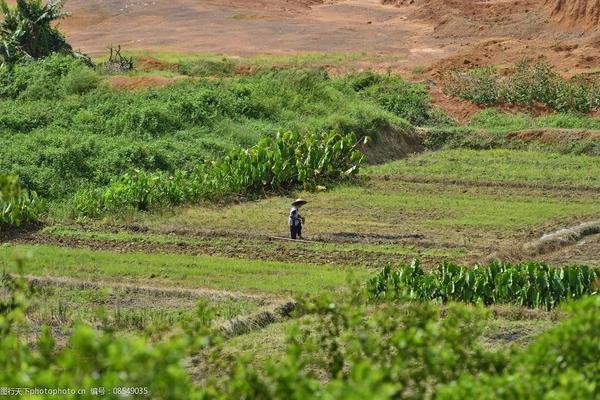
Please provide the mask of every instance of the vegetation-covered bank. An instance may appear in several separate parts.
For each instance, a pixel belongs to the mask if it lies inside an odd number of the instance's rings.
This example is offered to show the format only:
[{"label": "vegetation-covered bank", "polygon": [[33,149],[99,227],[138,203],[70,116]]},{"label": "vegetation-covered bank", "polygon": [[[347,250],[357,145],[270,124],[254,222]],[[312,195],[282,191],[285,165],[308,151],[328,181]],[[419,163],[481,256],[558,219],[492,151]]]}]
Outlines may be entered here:
[{"label": "vegetation-covered bank", "polygon": [[77,60],[69,57],[53,56],[44,60],[19,64],[11,71],[0,70],[0,170],[18,176],[26,186],[45,198],[53,200],[68,197],[82,186],[104,186],[115,177],[132,170],[173,172],[177,170],[191,171],[204,162],[226,155],[231,149],[252,146],[263,136],[274,137],[278,131],[291,131],[301,134],[335,130],[343,135],[354,133],[357,137],[368,136],[376,137],[380,132],[392,130],[396,132],[410,131],[410,122],[422,124],[433,122],[436,118],[423,86],[405,82],[394,76],[367,74],[333,78],[321,70],[294,69],[265,71],[251,76],[237,76],[220,79],[185,79],[163,88],[152,88],[135,91],[115,90],[104,84],[106,78]]}]

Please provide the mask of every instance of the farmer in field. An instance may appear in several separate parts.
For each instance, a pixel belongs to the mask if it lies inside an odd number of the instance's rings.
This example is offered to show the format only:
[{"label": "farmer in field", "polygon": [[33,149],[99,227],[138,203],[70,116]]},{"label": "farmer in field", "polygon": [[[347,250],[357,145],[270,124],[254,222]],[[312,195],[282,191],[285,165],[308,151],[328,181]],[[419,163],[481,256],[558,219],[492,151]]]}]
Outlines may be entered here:
[{"label": "farmer in field", "polygon": [[302,225],[305,221],[304,217],[300,216],[300,208],[308,202],[302,199],[297,199],[291,204],[292,206],[289,216],[288,222],[290,229],[291,238],[295,240],[298,239],[302,239]]}]

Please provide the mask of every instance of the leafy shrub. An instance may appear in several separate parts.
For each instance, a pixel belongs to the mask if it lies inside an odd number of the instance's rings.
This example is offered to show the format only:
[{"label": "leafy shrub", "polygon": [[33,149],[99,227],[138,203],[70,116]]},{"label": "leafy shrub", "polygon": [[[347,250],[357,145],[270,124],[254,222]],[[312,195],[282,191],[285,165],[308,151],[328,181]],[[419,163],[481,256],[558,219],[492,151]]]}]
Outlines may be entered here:
[{"label": "leafy shrub", "polygon": [[184,75],[199,77],[230,76],[234,74],[236,62],[228,58],[223,58],[218,60],[204,59],[180,62],[178,68],[178,72]]},{"label": "leafy shrub", "polygon": [[107,212],[115,212],[132,208],[143,211],[162,205],[218,199],[228,195],[244,196],[294,188],[299,185],[308,188],[341,180],[356,175],[364,157],[356,148],[358,144],[354,135],[342,135],[333,132],[326,134],[301,135],[292,133],[279,134],[274,138],[262,138],[257,145],[247,149],[233,150],[228,156],[208,166],[200,165],[192,172],[180,171],[170,174],[135,171],[112,180],[107,188],[99,190],[83,190],[74,197],[74,209],[76,214],[82,216],[94,216]]},{"label": "leafy shrub", "polygon": [[458,266],[454,264],[446,262],[430,273],[425,273],[417,260],[411,264],[403,266],[396,270],[387,267],[379,274],[368,281],[368,291],[373,299],[397,299],[438,300],[442,302],[459,301],[470,303],[497,304],[510,303],[530,307],[543,307],[551,309],[561,302],[570,299],[576,299],[585,295],[598,293],[594,283],[600,276],[600,270],[582,266],[559,267],[554,268],[542,263],[523,263],[515,265],[493,262],[485,267],[476,266],[472,268]]},{"label": "leafy shrub", "polygon": [[45,108],[37,102],[28,102],[0,101],[0,131],[5,131],[21,133],[27,133],[37,128],[45,126],[53,117],[51,109]]},{"label": "leafy shrub", "polygon": [[513,72],[503,76],[495,69],[491,67],[480,68],[463,71],[453,71],[444,78],[444,89],[446,93],[480,104],[490,105],[499,103],[525,105],[543,104],[556,111],[561,112],[587,113],[598,108],[600,96],[600,81],[578,77],[568,80],[564,79],[544,61],[533,64],[527,60],[518,64]]},{"label": "leafy shrub", "polygon": [[525,350],[514,354],[503,373],[496,375],[487,373],[468,375],[441,388],[435,398],[442,400],[474,398],[481,399],[545,399],[549,398],[566,399],[588,399],[597,398],[600,394],[600,388],[597,383],[597,377],[600,372],[599,358],[600,352],[595,332],[600,328],[600,319],[597,314],[600,309],[600,296],[594,296],[578,302],[570,307],[571,314],[568,319],[539,337]]},{"label": "leafy shrub", "polygon": [[24,61],[18,64],[12,69],[0,69],[0,98],[15,98],[19,97],[30,100],[47,99],[55,99],[62,94],[62,90],[61,85],[64,77],[68,76],[73,71],[93,71],[84,62],[76,58],[64,56],[64,55],[55,54],[45,59]]},{"label": "leafy shrub", "polygon": [[4,227],[19,226],[25,223],[33,221],[37,219],[41,213],[42,205],[35,192],[30,192],[23,188],[16,177],[2,174],[0,174],[0,230]]},{"label": "leafy shrub", "polygon": [[386,110],[407,120],[411,123],[418,126],[426,124],[430,118],[430,101],[425,86],[412,84],[397,78],[395,80],[387,79],[379,85],[372,86],[366,90],[365,95],[373,99]]},{"label": "leafy shrub", "polygon": [[380,75],[372,71],[367,71],[357,74],[349,75],[346,79],[349,84],[353,90],[359,92],[378,84],[381,83],[384,78]]},{"label": "leafy shrub", "polygon": [[80,67],[82,68],[70,70],[66,76],[62,80],[62,85],[66,93],[69,94],[81,95],[87,93],[92,90],[97,88],[99,81],[97,73],[90,68]]},{"label": "leafy shrub", "polygon": [[499,78],[496,70],[490,66],[485,68],[475,69],[467,71],[455,71],[444,78],[444,91],[451,95],[472,101],[477,104],[482,104],[489,105],[498,103],[500,97],[498,84]]},{"label": "leafy shrub", "polygon": [[417,126],[428,125],[444,125],[451,124],[450,119],[439,109],[432,107],[431,100],[425,85],[412,83],[405,81],[400,77],[391,75],[383,76],[370,71],[358,74],[352,75],[344,79],[353,90],[360,93],[362,97],[373,101],[387,111],[406,120],[412,124]]}]

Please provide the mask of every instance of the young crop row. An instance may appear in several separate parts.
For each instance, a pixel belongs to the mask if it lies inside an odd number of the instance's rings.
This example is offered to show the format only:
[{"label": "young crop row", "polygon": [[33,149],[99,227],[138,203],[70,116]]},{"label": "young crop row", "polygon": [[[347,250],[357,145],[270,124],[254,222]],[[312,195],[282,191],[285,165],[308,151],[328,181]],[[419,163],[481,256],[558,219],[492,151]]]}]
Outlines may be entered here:
[{"label": "young crop row", "polygon": [[74,198],[74,211],[77,216],[96,216],[100,214],[120,212],[126,209],[149,210],[153,207],[227,198],[234,196],[244,197],[301,186],[307,189],[356,176],[365,156],[357,148],[358,143],[354,134],[342,135],[334,132],[303,135],[292,133],[278,134],[275,138],[263,137],[254,147],[234,150],[226,157],[209,165],[199,165],[193,172],[177,171],[173,174],[136,171],[124,175],[112,181],[106,188],[83,190],[77,193]]},{"label": "young crop row", "polygon": [[0,174],[0,230],[5,226],[19,226],[24,223],[34,221],[39,215],[41,211],[42,205],[35,192],[30,192],[23,188],[16,177],[8,175]]},{"label": "young crop row", "polygon": [[496,69],[492,67],[478,68],[465,71],[453,71],[444,78],[444,91],[448,94],[472,101],[478,104],[492,105],[501,103],[508,104],[531,105],[540,103],[556,111],[565,112],[587,113],[600,108],[600,81],[579,77],[568,80],[564,79],[545,62],[540,62],[533,64],[527,61],[517,64],[514,72],[510,74],[502,74]]},{"label": "young crop row", "polygon": [[417,260],[393,271],[389,266],[368,281],[368,292],[373,299],[414,299],[423,301],[438,300],[442,302],[459,301],[470,303],[497,304],[517,304],[522,306],[551,309],[561,302],[570,299],[576,299],[589,294],[598,293],[597,281],[600,277],[600,270],[583,266],[551,267],[543,263],[530,262],[513,265],[507,263],[493,262],[486,266],[465,267],[446,262],[430,273],[425,273]]}]

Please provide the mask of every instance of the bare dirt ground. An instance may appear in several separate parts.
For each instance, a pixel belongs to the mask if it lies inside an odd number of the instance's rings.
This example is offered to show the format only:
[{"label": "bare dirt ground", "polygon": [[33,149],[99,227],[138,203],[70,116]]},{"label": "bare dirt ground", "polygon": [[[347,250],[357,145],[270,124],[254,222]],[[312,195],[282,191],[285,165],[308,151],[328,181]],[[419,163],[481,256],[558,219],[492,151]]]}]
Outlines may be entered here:
[{"label": "bare dirt ground", "polygon": [[[600,65],[600,31],[596,22],[600,16],[600,1],[596,0],[263,0],[257,1],[237,0],[69,0],[66,7],[73,15],[60,23],[74,47],[94,56],[106,55],[106,46],[120,44],[126,50],[192,54],[206,53],[245,57],[260,55],[291,55],[311,53],[352,53],[361,56],[329,67],[332,74],[371,69],[399,73],[413,80],[438,81],[450,69],[490,65],[509,66],[525,58],[547,60],[567,77],[579,74],[596,74]],[[458,122],[468,122],[480,107],[444,95],[438,87],[432,86],[433,101]],[[174,79],[158,77],[123,77],[111,85],[124,89],[170,85]],[[141,62],[141,69],[165,69],[149,59]],[[536,115],[545,110],[533,110]]]},{"label": "bare dirt ground", "polygon": [[60,24],[75,47],[94,55],[103,54],[109,44],[121,44],[127,49],[168,51],[188,53],[215,53],[240,56],[263,54],[293,54],[315,52],[354,52],[398,57],[398,61],[374,66],[409,71],[416,66],[431,66],[430,72],[434,74],[454,66],[468,66],[493,63],[504,64],[525,57],[546,57],[553,63],[573,73],[593,70],[600,60],[598,36],[594,30],[597,9],[590,5],[588,10],[576,5],[577,0],[339,0],[264,0],[256,1],[234,0],[70,0],[66,7],[74,14]]}]

